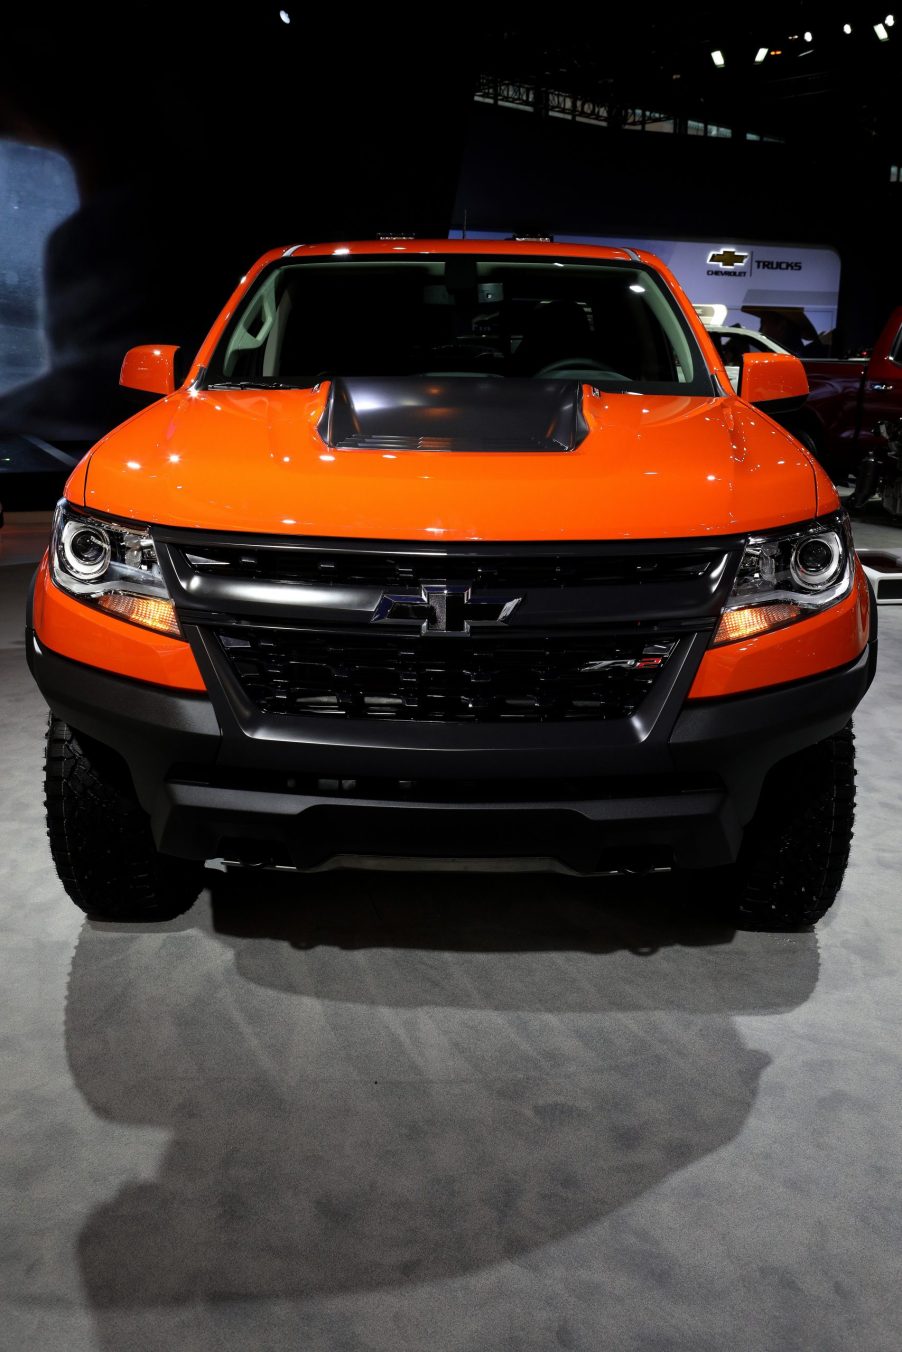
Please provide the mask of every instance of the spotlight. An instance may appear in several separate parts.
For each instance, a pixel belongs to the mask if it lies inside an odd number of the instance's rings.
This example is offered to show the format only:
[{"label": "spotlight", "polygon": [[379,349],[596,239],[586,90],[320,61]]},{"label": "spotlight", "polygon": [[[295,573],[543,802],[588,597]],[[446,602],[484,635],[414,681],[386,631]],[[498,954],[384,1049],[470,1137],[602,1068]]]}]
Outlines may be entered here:
[{"label": "spotlight", "polygon": [[279,17],[284,24],[290,24],[291,20],[290,16],[286,10],[280,9],[279,13]]},{"label": "spotlight", "polygon": [[755,58],[755,63],[762,63],[766,58],[769,49],[766,47],[758,48]]},{"label": "spotlight", "polygon": [[803,35],[804,41],[809,42],[813,41],[813,35],[811,31],[806,31]]},{"label": "spotlight", "polygon": [[843,25],[843,30],[844,34],[849,35],[852,33],[852,29],[851,24],[847,23]]},{"label": "spotlight", "polygon": [[889,32],[883,23],[877,23],[874,27],[874,31],[880,42],[887,42],[889,39]]},{"label": "spotlight", "polygon": [[894,17],[892,14],[888,14],[883,22],[888,29],[894,26]]},{"label": "spotlight", "polygon": [[721,68],[725,66],[725,60],[722,51],[716,50],[711,53],[712,61],[716,67]]}]

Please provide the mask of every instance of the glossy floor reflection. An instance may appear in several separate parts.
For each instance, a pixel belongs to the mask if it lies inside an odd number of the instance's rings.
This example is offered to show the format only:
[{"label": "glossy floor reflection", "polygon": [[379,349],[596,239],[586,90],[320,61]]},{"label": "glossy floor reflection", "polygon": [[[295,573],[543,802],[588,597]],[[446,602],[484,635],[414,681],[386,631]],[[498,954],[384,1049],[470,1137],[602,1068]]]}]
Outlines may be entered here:
[{"label": "glossy floor reflection", "polygon": [[336,872],[304,878],[216,874],[190,915],[146,931],[86,922],[64,898],[45,854],[40,797],[41,705],[24,672],[17,608],[27,569],[8,567],[0,584],[0,730],[4,767],[0,971],[3,1138],[0,1147],[0,1346],[82,1352],[326,1349],[330,1352],[699,1349],[897,1350],[902,1329],[897,1296],[902,1148],[899,1107],[902,928],[898,903],[902,793],[902,612],[884,611],[881,683],[859,717],[861,808],[853,866],[837,909],[819,931],[786,936],[734,932],[663,878],[606,883],[542,876]]}]

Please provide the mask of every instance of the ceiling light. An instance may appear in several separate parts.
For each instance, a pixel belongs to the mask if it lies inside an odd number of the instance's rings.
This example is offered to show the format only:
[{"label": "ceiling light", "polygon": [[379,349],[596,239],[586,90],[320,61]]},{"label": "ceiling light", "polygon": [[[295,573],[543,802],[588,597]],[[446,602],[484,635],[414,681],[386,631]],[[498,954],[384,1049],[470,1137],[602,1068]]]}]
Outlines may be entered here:
[{"label": "ceiling light", "polygon": [[762,63],[766,58],[769,50],[766,46],[758,49],[755,58],[755,63]]},{"label": "ceiling light", "polygon": [[813,41],[813,35],[811,31],[806,31],[803,35],[804,41],[809,42]]},{"label": "ceiling light", "polygon": [[284,24],[290,24],[291,21],[289,13],[282,8],[279,12],[279,17]]},{"label": "ceiling light", "polygon": [[847,23],[843,25],[843,30],[844,34],[849,35],[852,33],[852,29],[851,24]]},{"label": "ceiling light", "polygon": [[716,50],[711,53],[712,60],[716,67],[722,68],[725,64],[725,60],[722,51]]},{"label": "ceiling light", "polygon": [[889,40],[889,32],[883,23],[877,23],[874,27],[874,31],[880,41],[885,42]]},{"label": "ceiling light", "polygon": [[892,14],[888,14],[885,18],[884,22],[886,27],[890,28],[894,26],[894,17]]}]

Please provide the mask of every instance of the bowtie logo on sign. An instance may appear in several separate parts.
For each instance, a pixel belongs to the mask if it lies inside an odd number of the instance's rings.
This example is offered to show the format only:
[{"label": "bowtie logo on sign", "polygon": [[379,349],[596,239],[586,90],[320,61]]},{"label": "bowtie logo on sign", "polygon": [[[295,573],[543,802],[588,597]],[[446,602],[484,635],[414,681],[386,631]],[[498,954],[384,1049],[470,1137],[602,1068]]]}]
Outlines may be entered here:
[{"label": "bowtie logo on sign", "polygon": [[708,264],[718,264],[721,268],[730,269],[741,267],[748,259],[750,254],[737,251],[731,248],[721,250],[708,253]]}]

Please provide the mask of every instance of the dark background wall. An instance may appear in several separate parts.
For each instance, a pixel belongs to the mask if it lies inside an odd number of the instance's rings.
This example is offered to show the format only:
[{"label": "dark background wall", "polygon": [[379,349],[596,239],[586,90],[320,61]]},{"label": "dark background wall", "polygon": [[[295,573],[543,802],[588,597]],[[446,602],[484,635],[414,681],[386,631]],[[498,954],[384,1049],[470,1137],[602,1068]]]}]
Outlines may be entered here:
[{"label": "dark background wall", "polygon": [[399,11],[336,11],[284,2],[291,23],[281,21],[278,6],[258,0],[244,4],[140,3],[118,6],[40,6],[6,13],[0,30],[0,137],[63,153],[75,172],[80,208],[53,232],[46,245],[43,301],[49,365],[48,373],[0,396],[0,433],[25,433],[55,441],[91,441],[136,408],[135,397],[116,385],[123,352],[136,342],[175,342],[194,349],[247,267],[265,250],[283,243],[361,237],[406,227],[445,232],[451,216],[478,57],[466,27],[422,14],[412,26]]},{"label": "dark background wall", "polygon": [[523,112],[474,104],[454,213],[459,226],[465,211],[470,229],[519,229],[618,236],[699,237],[775,240],[782,243],[825,244],[837,249],[841,256],[840,344],[850,347],[870,344],[892,305],[902,300],[902,184],[890,184],[883,147],[862,138],[855,155],[838,154],[833,139],[801,145],[626,130],[612,131]]},{"label": "dark background wall", "polygon": [[[195,348],[241,272],[263,250],[279,243],[366,236],[396,230],[443,235],[467,213],[470,226],[623,235],[718,236],[833,245],[843,260],[840,345],[867,345],[902,290],[902,265],[896,245],[902,223],[902,185],[890,185],[902,40],[878,44],[866,24],[847,42],[838,20],[828,32],[824,7],[793,0],[724,19],[722,5],[647,17],[640,32],[629,10],[572,9],[563,25],[544,15],[522,22],[490,7],[478,16],[406,8],[337,12],[283,2],[289,23],[268,0],[216,4],[137,0],[129,6],[42,5],[6,11],[0,46],[0,137],[63,154],[76,176],[80,208],[53,231],[45,248],[42,303],[48,371],[0,394],[0,434],[89,443],[136,407],[136,397],[116,386],[121,354],[133,343],[163,341]],[[589,92],[619,122],[631,107],[666,108],[680,121],[700,116],[733,129],[730,139],[608,129],[473,104],[474,89],[486,70],[540,87]],[[761,66],[752,59],[763,33],[818,27],[813,54],[796,45]],[[726,47],[727,69],[716,70],[709,57],[715,39]],[[743,140],[745,130],[782,138],[784,143]]]}]

